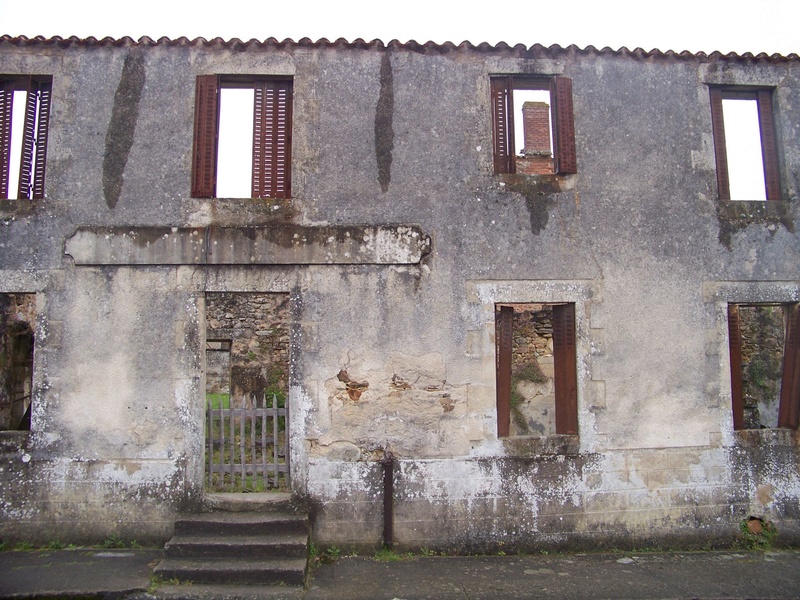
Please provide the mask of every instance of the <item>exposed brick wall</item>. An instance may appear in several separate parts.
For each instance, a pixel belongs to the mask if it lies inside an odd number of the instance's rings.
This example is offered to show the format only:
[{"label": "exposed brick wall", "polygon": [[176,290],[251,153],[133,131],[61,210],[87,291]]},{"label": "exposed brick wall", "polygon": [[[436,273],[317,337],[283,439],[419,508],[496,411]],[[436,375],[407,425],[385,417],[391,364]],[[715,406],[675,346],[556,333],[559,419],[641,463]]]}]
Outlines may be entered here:
[{"label": "exposed brick wall", "polygon": [[517,157],[516,164],[517,173],[532,175],[553,174],[553,166],[550,139],[549,105],[544,102],[536,102],[528,101],[523,104],[522,110],[524,133],[524,144],[523,155]]}]

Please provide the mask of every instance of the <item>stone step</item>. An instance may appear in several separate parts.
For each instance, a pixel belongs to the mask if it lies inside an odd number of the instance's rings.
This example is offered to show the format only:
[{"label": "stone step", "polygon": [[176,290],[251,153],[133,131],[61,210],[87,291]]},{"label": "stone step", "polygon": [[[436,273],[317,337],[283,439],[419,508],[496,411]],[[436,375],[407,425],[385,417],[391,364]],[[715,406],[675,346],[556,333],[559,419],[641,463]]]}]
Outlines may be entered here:
[{"label": "stone step", "polygon": [[261,493],[209,493],[204,496],[203,503],[207,511],[226,512],[293,512],[295,508],[292,502],[292,497],[290,493],[280,492],[265,492]]},{"label": "stone step", "polygon": [[286,513],[220,512],[222,513],[204,513],[185,515],[180,516],[175,523],[175,535],[216,535],[230,537],[239,535],[250,536],[263,536],[275,534],[294,533],[308,534],[308,522],[306,514]]},{"label": "stone step", "polygon": [[307,558],[280,559],[274,558],[263,558],[259,560],[231,559],[224,558],[210,559],[177,559],[167,558],[154,568],[154,573],[164,579],[176,579],[180,582],[206,584],[253,585],[259,584],[280,585],[304,585]]},{"label": "stone step", "polygon": [[243,586],[200,584],[182,585],[162,584],[150,595],[159,600],[290,600],[302,600],[305,590],[301,587],[263,585],[253,586]]},{"label": "stone step", "polygon": [[271,534],[266,536],[259,536],[253,535],[239,536],[189,535],[176,534],[165,546],[165,557],[169,558],[206,557],[210,558],[221,557],[247,557],[251,558],[266,557],[282,557],[303,558],[307,556],[307,548],[308,536],[307,531],[299,532]]}]

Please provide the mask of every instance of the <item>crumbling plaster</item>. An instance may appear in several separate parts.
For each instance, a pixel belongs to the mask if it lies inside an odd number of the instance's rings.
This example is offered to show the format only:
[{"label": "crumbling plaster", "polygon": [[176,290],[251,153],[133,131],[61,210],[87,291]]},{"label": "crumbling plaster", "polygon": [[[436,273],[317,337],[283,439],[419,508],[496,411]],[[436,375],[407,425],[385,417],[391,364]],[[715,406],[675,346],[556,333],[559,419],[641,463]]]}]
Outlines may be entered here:
[{"label": "crumbling plaster", "polygon": [[[0,434],[0,538],[102,539],[112,532],[156,541],[167,539],[175,513],[201,505],[203,488],[204,293],[209,292],[278,292],[291,294],[289,426],[292,491],[310,503],[317,542],[372,547],[381,541],[382,452],[395,453],[396,540],[407,546],[461,550],[704,541],[730,539],[748,513],[776,520],[784,539],[800,539],[796,432],[732,432],[724,303],[731,301],[797,301],[799,161],[798,62],[633,56],[602,52],[375,48],[198,44],[19,44],[0,40],[0,73],[51,73],[53,93],[45,201],[0,203],[0,292],[37,293],[33,432],[28,435]],[[294,76],[293,198],[280,201],[189,197],[195,76],[209,73]],[[579,434],[576,439],[505,441],[496,437],[494,304],[500,302],[574,302],[576,306]],[[560,74],[573,79],[578,175],[534,179],[493,175],[489,75],[503,73]],[[784,199],[776,209],[718,203],[707,84],[729,83],[774,86]],[[115,101],[127,63],[140,92],[134,114]],[[274,242],[286,231],[309,234],[294,245]],[[203,244],[208,239],[229,245],[221,257]],[[353,246],[338,235],[348,230],[365,243]],[[108,136],[121,131],[128,137],[122,150]]]}]

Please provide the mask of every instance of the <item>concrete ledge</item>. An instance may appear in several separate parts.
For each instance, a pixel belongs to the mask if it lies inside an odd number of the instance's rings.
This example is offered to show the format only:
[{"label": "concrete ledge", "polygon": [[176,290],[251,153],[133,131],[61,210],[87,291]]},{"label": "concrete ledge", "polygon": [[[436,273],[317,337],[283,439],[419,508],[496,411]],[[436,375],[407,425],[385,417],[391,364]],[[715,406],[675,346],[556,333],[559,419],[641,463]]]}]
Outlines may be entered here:
[{"label": "concrete ledge", "polygon": [[305,226],[282,224],[257,227],[218,228],[212,227],[189,228],[173,227],[82,227],[66,240],[65,251],[77,265],[302,265],[327,264],[391,264],[400,265],[417,264],[430,250],[431,240],[418,226],[398,225],[376,226]]}]

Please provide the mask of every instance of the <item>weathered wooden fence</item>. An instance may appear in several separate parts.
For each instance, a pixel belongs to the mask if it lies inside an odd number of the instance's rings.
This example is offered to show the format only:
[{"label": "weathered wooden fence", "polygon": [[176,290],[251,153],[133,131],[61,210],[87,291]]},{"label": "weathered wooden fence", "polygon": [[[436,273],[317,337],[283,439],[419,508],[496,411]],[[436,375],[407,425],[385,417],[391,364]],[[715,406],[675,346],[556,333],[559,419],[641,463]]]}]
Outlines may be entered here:
[{"label": "weathered wooden fence", "polygon": [[212,491],[260,491],[286,488],[288,471],[287,410],[275,394],[270,398],[265,395],[260,398],[254,396],[235,399],[231,397],[229,401],[218,401],[215,407],[209,399],[207,405],[206,434],[207,443],[206,456],[207,490]]}]

